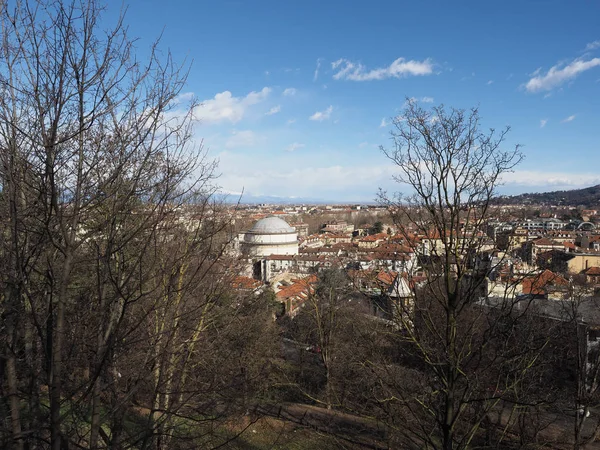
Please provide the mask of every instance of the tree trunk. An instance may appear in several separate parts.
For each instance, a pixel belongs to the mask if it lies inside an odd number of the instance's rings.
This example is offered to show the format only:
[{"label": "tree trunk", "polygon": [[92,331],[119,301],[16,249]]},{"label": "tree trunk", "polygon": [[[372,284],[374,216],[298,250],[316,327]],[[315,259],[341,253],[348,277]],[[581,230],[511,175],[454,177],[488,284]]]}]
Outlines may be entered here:
[{"label": "tree trunk", "polygon": [[98,376],[94,382],[92,393],[92,407],[91,418],[90,441],[90,450],[96,450],[98,447],[99,431],[101,423],[100,422],[100,393],[99,378]]},{"label": "tree trunk", "polygon": [[56,304],[56,320],[54,328],[51,361],[50,403],[51,435],[51,446],[52,450],[61,450],[61,416],[62,372],[63,367],[62,352],[64,341],[65,325],[65,304],[67,288],[72,262],[72,254],[68,252],[64,263],[63,274]]},{"label": "tree trunk", "polygon": [[15,327],[14,319],[16,311],[15,309],[17,297],[16,289],[13,287],[8,287],[5,294],[7,301],[7,308],[5,321],[6,327],[7,342],[6,349],[7,358],[6,365],[6,373],[8,388],[8,392],[11,420],[11,428],[13,443],[15,449],[22,449],[23,447],[21,432],[20,402],[18,388],[18,380],[16,364],[16,350]]},{"label": "tree trunk", "polygon": [[326,397],[327,409],[330,410],[332,409],[332,396],[333,398],[332,391],[331,380],[330,371],[328,367],[326,367]]}]

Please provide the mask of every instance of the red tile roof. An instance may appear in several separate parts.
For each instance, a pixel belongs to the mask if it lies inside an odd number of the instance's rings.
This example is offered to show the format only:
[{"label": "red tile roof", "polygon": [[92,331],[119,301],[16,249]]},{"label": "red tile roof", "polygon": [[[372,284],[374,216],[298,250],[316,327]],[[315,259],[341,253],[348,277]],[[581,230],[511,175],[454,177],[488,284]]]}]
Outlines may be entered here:
[{"label": "red tile roof", "polygon": [[523,290],[523,294],[543,295],[547,293],[547,287],[552,286],[567,286],[568,282],[565,278],[549,270],[545,270],[541,273],[534,276],[525,278],[522,282]]},{"label": "red tile roof", "polygon": [[600,274],[600,267],[594,266],[593,266],[584,271],[585,274],[588,275],[595,276],[599,276]]},{"label": "red tile roof", "polygon": [[261,282],[252,278],[243,276],[236,276],[232,282],[232,286],[237,289],[245,289],[252,290],[258,288],[263,284]]},{"label": "red tile roof", "polygon": [[378,234],[370,235],[359,240],[362,242],[375,242],[379,240],[384,240],[388,238],[388,237],[387,233],[376,233]]},{"label": "red tile roof", "polygon": [[294,283],[281,289],[280,291],[276,293],[276,297],[281,300],[290,299],[306,299],[314,290],[314,285],[317,281],[316,275],[312,275],[308,277],[294,281]]},{"label": "red tile roof", "polygon": [[352,270],[348,272],[349,276],[357,283],[365,284],[371,287],[383,287],[388,288],[391,286],[398,275],[398,272],[392,271],[366,269],[368,270]]}]

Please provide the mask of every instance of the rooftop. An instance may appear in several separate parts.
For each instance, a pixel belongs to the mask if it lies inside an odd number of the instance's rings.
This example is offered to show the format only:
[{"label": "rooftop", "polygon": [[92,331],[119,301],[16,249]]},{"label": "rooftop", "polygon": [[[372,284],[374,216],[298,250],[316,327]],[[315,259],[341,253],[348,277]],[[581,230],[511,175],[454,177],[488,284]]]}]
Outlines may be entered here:
[{"label": "rooftop", "polygon": [[278,217],[273,216],[269,216],[259,220],[255,223],[253,227],[248,230],[247,233],[256,234],[284,234],[295,233],[296,229],[292,227],[284,220]]}]

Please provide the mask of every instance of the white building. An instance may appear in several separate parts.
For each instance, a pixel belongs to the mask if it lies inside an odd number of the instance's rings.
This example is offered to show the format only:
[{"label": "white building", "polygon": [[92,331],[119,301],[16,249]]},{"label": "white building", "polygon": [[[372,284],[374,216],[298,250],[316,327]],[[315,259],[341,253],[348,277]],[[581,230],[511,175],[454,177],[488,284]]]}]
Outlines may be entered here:
[{"label": "white building", "polygon": [[281,218],[274,216],[269,216],[259,220],[255,224],[255,225],[243,234],[243,239],[240,240],[240,249],[242,254],[250,258],[267,256],[272,255],[298,255],[298,234],[295,228],[291,226]]},{"label": "white building", "polygon": [[257,221],[254,226],[240,236],[240,250],[243,256],[247,258],[252,267],[252,276],[256,279],[264,281],[269,281],[271,273],[270,267],[267,267],[268,257],[272,255],[298,255],[299,249],[297,230],[282,219],[275,216],[269,216]]}]

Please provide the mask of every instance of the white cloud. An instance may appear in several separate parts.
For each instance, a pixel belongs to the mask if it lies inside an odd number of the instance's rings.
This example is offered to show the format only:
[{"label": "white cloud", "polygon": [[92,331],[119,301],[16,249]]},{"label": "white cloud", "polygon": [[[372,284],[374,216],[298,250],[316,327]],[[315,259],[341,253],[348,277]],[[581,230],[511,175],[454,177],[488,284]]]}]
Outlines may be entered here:
[{"label": "white cloud", "polygon": [[576,117],[575,115],[570,115],[570,116],[561,121],[561,123],[565,123],[573,121]]},{"label": "white cloud", "polygon": [[322,121],[327,120],[330,118],[333,111],[333,107],[331,104],[326,110],[322,111],[318,111],[309,117],[309,120],[316,121]]},{"label": "white cloud", "polygon": [[383,118],[381,121],[380,126],[378,127],[383,128],[388,127],[389,123],[386,119],[387,118]]},{"label": "white cloud", "polygon": [[241,147],[251,147],[255,146],[259,142],[259,138],[253,131],[249,130],[233,130],[230,137],[226,140],[225,145],[226,148],[229,149]]},{"label": "white cloud", "polygon": [[559,187],[572,188],[588,186],[600,184],[600,178],[597,173],[578,173],[556,172],[541,171],[515,170],[517,171],[503,174],[502,179],[503,183],[510,184],[528,186],[537,186],[543,188],[551,187],[555,188]]},{"label": "white cloud", "polygon": [[[325,162],[320,166],[318,158],[307,158],[303,151],[291,152],[279,151],[270,158],[257,157],[257,152],[242,152],[224,151],[216,155],[220,162],[220,170],[223,174],[219,181],[224,190],[257,195],[276,195],[284,197],[296,196],[337,200],[360,200],[371,201],[375,198],[378,186],[392,192],[411,192],[410,187],[395,183],[392,178],[397,172],[397,167],[384,161],[380,164],[374,163],[368,155],[363,160],[349,161],[335,165]],[[548,168],[542,168],[533,170],[520,170],[503,174],[504,185],[501,190],[508,193],[537,192],[583,187],[600,184],[600,175],[592,170],[577,172],[564,171]]]},{"label": "white cloud", "polygon": [[486,84],[489,85],[493,84],[495,82],[492,80],[488,80]]},{"label": "white cloud", "polygon": [[540,68],[532,74],[532,77],[524,86],[527,91],[533,93],[541,91],[549,91],[562,84],[577,77],[581,73],[600,65],[600,58],[594,58],[589,60],[577,59],[566,65],[562,64],[558,64],[549,69],[546,74],[541,74]]},{"label": "white cloud", "polygon": [[286,151],[291,152],[293,152],[301,148],[305,147],[305,145],[301,143],[295,142],[291,144],[286,148]]},{"label": "white cloud", "polygon": [[406,108],[410,103],[415,103],[419,102],[426,103],[433,103],[435,98],[426,96],[425,97],[419,98],[415,97],[411,97],[409,98],[403,103],[402,108]]},{"label": "white cloud", "polygon": [[191,100],[195,99],[195,94],[192,92],[186,92],[179,95],[173,99],[172,104],[174,105],[178,105],[183,103],[193,101]]},{"label": "white cloud", "polygon": [[297,91],[295,88],[286,88],[283,92],[283,96],[292,96],[296,95]]},{"label": "white cloud", "polygon": [[243,118],[248,108],[265,100],[269,95],[272,90],[268,87],[264,87],[260,92],[252,91],[244,97],[234,97],[230,91],[226,91],[216,94],[214,98],[205,100],[194,109],[194,118],[205,124],[211,124],[225,122],[237,123]]},{"label": "white cloud", "polygon": [[278,113],[281,111],[281,107],[282,106],[278,105],[273,107],[265,114],[268,115],[273,115]]},{"label": "white cloud", "polygon": [[332,77],[337,80],[365,81],[376,80],[380,80],[388,78],[401,78],[409,76],[418,76],[429,75],[433,73],[433,62],[429,58],[422,61],[418,61],[412,60],[408,61],[403,58],[398,58],[386,67],[368,70],[362,64],[353,62],[342,58],[332,63],[332,69],[337,70]]},{"label": "white cloud", "polygon": [[540,128],[544,128],[546,125],[548,121],[547,119],[541,119],[540,122]]},{"label": "white cloud", "polygon": [[289,119],[288,121],[287,119],[287,124],[290,125],[296,122],[296,119]]},{"label": "white cloud", "polygon": [[319,74],[320,66],[321,66],[322,58],[318,58],[316,63],[316,67],[313,78],[313,82],[316,82],[318,78]]},{"label": "white cloud", "polygon": [[[367,165],[353,166],[338,165],[321,167],[312,165],[298,165],[290,167],[285,164],[272,165],[266,166],[264,161],[260,161],[260,166],[247,166],[251,163],[248,155],[223,154],[218,155],[223,176],[218,180],[225,190],[237,193],[243,189],[247,195],[276,195],[284,197],[291,197],[296,196],[337,200],[358,200],[373,201],[377,194],[377,187],[390,185],[392,176],[396,171],[393,165],[388,164],[371,166]],[[287,158],[295,158],[300,160],[304,155],[300,152],[296,153],[280,152]],[[392,184],[392,188],[396,189],[398,185]]]},{"label": "white cloud", "polygon": [[587,44],[584,51],[591,51],[600,48],[600,40],[596,40]]}]

